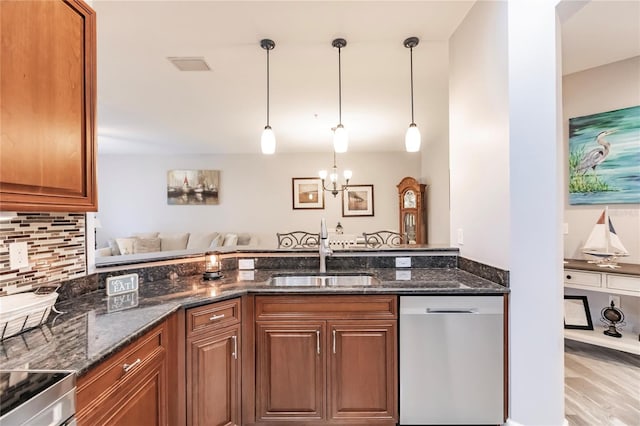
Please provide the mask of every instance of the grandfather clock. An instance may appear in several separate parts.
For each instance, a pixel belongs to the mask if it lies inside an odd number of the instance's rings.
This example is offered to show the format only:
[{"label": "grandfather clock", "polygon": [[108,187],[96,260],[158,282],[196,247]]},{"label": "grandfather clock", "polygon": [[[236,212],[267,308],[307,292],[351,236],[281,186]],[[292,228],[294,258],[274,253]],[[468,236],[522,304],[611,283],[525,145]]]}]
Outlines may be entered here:
[{"label": "grandfather clock", "polygon": [[425,198],[426,184],[420,184],[416,179],[410,177],[406,177],[397,185],[399,197],[399,229],[401,234],[405,235],[409,244],[427,244],[427,231]]}]

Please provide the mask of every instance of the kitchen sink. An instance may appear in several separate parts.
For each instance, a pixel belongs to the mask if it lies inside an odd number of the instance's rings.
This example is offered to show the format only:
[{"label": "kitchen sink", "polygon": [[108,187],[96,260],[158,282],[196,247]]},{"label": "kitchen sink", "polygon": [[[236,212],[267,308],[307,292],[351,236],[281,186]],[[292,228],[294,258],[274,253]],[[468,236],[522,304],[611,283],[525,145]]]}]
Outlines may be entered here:
[{"label": "kitchen sink", "polygon": [[268,283],[273,286],[298,287],[320,287],[331,286],[338,287],[369,286],[379,281],[371,275],[363,274],[337,275],[337,274],[322,275],[318,274],[305,274],[303,275],[285,275],[273,276]]}]

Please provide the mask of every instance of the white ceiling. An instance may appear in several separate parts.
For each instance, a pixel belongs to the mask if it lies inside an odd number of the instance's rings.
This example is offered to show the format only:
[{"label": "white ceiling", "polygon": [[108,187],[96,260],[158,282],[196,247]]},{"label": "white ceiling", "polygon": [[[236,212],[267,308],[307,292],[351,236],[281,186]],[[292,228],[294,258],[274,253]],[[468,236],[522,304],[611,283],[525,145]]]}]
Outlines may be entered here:
[{"label": "white ceiling", "polygon": [[[404,134],[410,121],[409,52],[401,43],[409,36],[418,36],[421,41],[414,51],[415,119],[425,140],[434,135],[433,117],[440,117],[447,104],[447,41],[475,1],[296,1],[282,2],[260,1],[138,1],[96,0],[91,3],[98,16],[98,140],[100,153],[259,153],[260,134],[266,122],[266,53],[258,44],[262,38],[273,38],[277,47],[270,53],[271,87],[271,123],[277,138],[277,152],[326,152],[331,150],[331,130],[338,122],[338,51],[330,45],[333,38],[342,37],[349,43],[342,51],[343,96],[342,121],[350,134],[350,151],[396,151],[404,149]],[[589,4],[565,21],[563,32],[565,50],[564,69],[576,71],[631,56],[628,49],[618,48],[620,33],[607,36],[609,28],[633,27],[633,13],[637,13],[638,1],[607,2],[606,6]],[[165,58],[174,56],[203,57],[213,70],[198,72],[180,72]],[[594,31],[593,18],[603,17],[598,28]],[[585,40],[589,41],[588,49],[582,48]]]},{"label": "white ceiling", "polygon": [[640,55],[640,0],[626,1],[601,0],[581,3],[587,3],[562,24],[562,30],[563,74],[569,74],[602,65]]}]

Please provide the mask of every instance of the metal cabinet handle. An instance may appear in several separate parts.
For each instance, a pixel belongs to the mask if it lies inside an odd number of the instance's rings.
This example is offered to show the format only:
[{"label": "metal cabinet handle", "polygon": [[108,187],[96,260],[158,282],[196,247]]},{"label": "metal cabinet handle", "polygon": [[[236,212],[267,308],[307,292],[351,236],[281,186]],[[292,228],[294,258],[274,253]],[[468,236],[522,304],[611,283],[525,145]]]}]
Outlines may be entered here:
[{"label": "metal cabinet handle", "polygon": [[318,330],[316,330],[317,350],[317,354],[320,355],[320,331]]},{"label": "metal cabinet handle", "polygon": [[234,347],[233,350],[232,356],[237,360],[238,359],[237,350],[238,350],[237,343],[237,336],[234,335],[230,338],[232,338]]},{"label": "metal cabinet handle", "polygon": [[210,317],[210,321],[212,321],[224,318],[225,316],[225,314],[221,314],[219,315],[212,315],[214,316]]},{"label": "metal cabinet handle", "polygon": [[137,360],[130,364],[125,363],[123,366],[123,369],[125,373],[127,373],[136,366],[141,363],[141,359],[139,357]]},{"label": "metal cabinet handle", "polygon": [[573,277],[570,275],[566,275],[566,279],[570,279]]},{"label": "metal cabinet handle", "polygon": [[333,345],[332,351],[334,355],[336,352],[336,331],[335,328],[332,332],[332,347]]}]

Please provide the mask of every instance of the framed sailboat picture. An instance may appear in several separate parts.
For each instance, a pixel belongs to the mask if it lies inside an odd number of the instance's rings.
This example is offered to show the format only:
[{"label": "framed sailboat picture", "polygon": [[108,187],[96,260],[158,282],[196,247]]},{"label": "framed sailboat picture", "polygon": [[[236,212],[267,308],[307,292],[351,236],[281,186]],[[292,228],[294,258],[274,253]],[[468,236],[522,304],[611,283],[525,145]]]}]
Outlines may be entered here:
[{"label": "framed sailboat picture", "polygon": [[219,170],[169,170],[167,173],[167,203],[170,205],[215,205],[219,204]]},{"label": "framed sailboat picture", "polygon": [[573,118],[569,119],[569,180],[568,189],[570,205],[599,204],[617,204],[640,203],[640,105],[622,109]]}]

